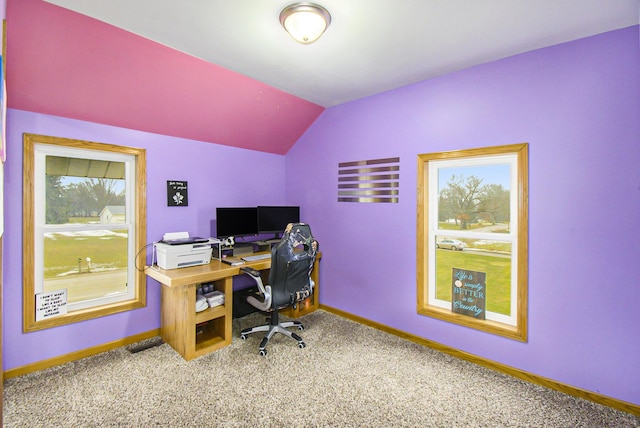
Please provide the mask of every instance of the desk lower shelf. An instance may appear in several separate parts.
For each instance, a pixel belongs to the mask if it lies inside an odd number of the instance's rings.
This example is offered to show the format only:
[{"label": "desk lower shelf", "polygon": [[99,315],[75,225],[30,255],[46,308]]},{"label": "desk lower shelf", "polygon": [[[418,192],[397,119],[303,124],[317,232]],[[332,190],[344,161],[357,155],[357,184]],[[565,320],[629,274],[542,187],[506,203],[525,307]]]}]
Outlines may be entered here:
[{"label": "desk lower shelf", "polygon": [[232,313],[232,301],[226,297],[232,295],[232,277],[227,277],[214,282],[214,288],[225,293],[225,303],[217,307],[208,309],[199,313],[195,312],[196,283],[180,287],[162,287],[161,297],[162,301],[161,310],[161,334],[164,341],[168,343],[187,360],[192,359],[221,348],[230,344],[232,339],[231,323]]}]

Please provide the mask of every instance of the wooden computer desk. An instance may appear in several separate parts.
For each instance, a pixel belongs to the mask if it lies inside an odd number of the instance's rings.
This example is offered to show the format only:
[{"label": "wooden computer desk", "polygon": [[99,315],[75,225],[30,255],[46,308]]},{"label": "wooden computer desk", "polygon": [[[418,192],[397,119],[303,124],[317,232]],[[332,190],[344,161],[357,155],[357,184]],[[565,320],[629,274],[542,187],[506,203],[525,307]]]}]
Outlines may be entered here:
[{"label": "wooden computer desk", "polygon": [[[170,345],[187,360],[196,358],[231,344],[232,338],[233,276],[244,274],[240,269],[243,265],[262,271],[263,282],[267,285],[268,271],[271,265],[271,258],[250,262],[240,266],[231,266],[212,258],[210,264],[169,270],[160,269],[157,265],[145,267],[145,274],[161,283],[161,335],[163,340]],[[214,282],[214,288],[223,292],[225,296],[225,304],[197,313],[195,309],[196,293],[198,284]],[[311,296],[296,307],[281,311],[282,314],[295,318],[316,310],[319,306],[318,298],[319,286],[319,261],[322,255],[318,252],[311,277],[315,283],[314,292]]]}]

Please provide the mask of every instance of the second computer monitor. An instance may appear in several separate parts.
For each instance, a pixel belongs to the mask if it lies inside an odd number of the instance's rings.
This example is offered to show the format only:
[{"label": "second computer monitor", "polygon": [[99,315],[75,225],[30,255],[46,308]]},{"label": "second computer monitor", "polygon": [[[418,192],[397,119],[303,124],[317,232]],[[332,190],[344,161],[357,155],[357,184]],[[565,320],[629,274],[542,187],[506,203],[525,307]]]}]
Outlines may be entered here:
[{"label": "second computer monitor", "polygon": [[257,206],[258,226],[260,233],[280,233],[284,231],[288,223],[298,223],[300,220],[300,206]]}]

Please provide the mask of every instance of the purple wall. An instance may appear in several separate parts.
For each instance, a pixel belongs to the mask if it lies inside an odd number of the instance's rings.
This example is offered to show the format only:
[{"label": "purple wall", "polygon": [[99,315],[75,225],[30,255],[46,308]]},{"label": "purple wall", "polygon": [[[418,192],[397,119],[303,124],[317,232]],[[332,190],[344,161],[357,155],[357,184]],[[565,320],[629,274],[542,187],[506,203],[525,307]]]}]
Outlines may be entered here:
[{"label": "purple wall", "polygon": [[[216,206],[270,205],[284,204],[284,156],[182,139],[15,110],[8,110],[7,161],[5,165],[5,231],[3,241],[4,272],[3,323],[3,369],[7,370],[159,328],[160,324],[160,299],[159,284],[150,278],[147,285],[147,308],[27,334],[22,334],[22,133],[33,133],[145,148],[147,152],[147,242],[158,241],[164,232],[187,231],[193,236],[210,236],[210,220],[214,218]],[[188,182],[189,207],[166,207],[166,180],[183,180]]]},{"label": "purple wall", "polygon": [[[640,56],[638,26],[497,61],[326,110],[285,157],[15,110],[8,110],[7,159],[5,166],[5,196],[3,354],[4,371],[159,327],[159,284],[149,280],[147,308],[29,334],[22,334],[22,132],[29,132],[146,148],[148,173],[148,243],[159,238],[166,231],[188,230],[191,234],[207,235],[216,205],[301,204],[303,218],[310,223],[323,251],[321,299],[322,303],[512,367],[640,405],[640,368],[635,362],[640,354],[640,319],[637,308],[640,295],[632,270],[640,258],[640,82]],[[524,344],[416,314],[415,246],[417,153],[529,142],[530,148],[529,341]],[[401,158],[400,204],[336,203],[338,162],[397,156]],[[189,181],[189,207],[166,208],[166,179]]]},{"label": "purple wall", "polygon": [[[625,401],[640,404],[640,367],[635,363],[640,355],[640,288],[634,271],[640,256],[640,53],[637,26],[496,61],[326,110],[286,156],[288,177],[307,175],[315,181],[311,190],[307,183],[289,180],[289,190],[309,212],[307,218],[321,243],[323,253],[320,303],[516,368]],[[528,142],[530,151],[529,204],[530,214],[528,343],[521,343],[416,314],[416,180],[417,154]],[[341,162],[400,156],[401,171],[400,204],[337,203],[337,165]]]}]

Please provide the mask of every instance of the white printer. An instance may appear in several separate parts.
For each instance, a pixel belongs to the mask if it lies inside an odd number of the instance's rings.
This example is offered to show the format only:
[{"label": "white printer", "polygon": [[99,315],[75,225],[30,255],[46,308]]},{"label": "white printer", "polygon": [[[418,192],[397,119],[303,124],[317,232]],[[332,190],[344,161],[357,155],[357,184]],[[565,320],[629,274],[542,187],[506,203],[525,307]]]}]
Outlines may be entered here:
[{"label": "white printer", "polygon": [[163,241],[154,244],[155,251],[157,256],[157,265],[163,269],[173,269],[206,264],[210,263],[212,255],[212,245],[216,239],[202,238],[190,238],[180,233],[181,236],[176,237],[177,234],[165,234]]}]

